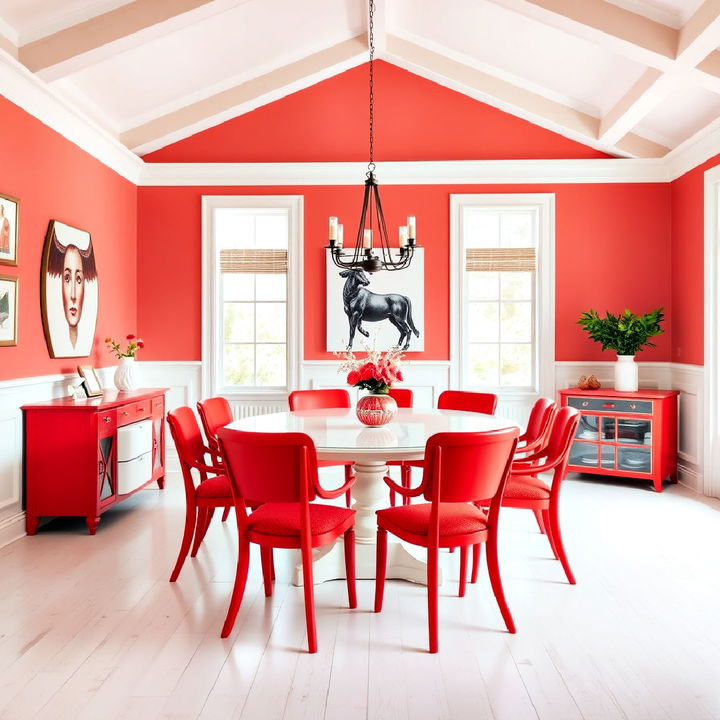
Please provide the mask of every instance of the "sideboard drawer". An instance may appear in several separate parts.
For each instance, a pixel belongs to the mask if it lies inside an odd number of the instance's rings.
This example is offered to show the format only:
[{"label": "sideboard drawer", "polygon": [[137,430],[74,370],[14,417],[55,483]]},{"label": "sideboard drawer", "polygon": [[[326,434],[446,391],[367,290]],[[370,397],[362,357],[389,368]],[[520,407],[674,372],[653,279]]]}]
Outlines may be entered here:
[{"label": "sideboard drawer", "polygon": [[577,408],[585,412],[591,411],[600,412],[624,413],[653,414],[653,402],[644,400],[630,400],[606,398],[568,397],[566,402],[569,406]]},{"label": "sideboard drawer", "polygon": [[135,420],[137,421],[149,418],[152,412],[152,403],[150,399],[139,402],[135,404]]}]

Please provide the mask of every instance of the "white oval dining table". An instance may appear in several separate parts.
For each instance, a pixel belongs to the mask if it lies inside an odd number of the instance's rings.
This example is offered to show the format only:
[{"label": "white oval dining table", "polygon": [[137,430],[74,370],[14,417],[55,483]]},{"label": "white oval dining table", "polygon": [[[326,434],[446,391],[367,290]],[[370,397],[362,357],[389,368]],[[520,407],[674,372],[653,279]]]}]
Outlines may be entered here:
[{"label": "white oval dining table", "polygon": [[[356,481],[351,491],[356,512],[356,571],[358,579],[373,579],[375,575],[375,558],[377,525],[375,511],[389,506],[389,490],[383,479],[388,472],[387,461],[423,459],[426,439],[439,432],[485,432],[518,426],[512,421],[494,416],[470,412],[413,408],[400,408],[392,423],[376,428],[366,427],[357,419],[354,409],[328,409],[288,412],[260,415],[233,421],[227,427],[245,431],[269,433],[301,432],[310,436],[315,445],[319,460],[353,461]],[[388,543],[387,578],[403,579],[422,584],[426,583],[426,563],[398,540]],[[314,579],[316,583],[344,577],[344,563],[341,540],[336,545],[314,551]],[[296,568],[293,579],[294,584],[302,585],[302,569]]]}]

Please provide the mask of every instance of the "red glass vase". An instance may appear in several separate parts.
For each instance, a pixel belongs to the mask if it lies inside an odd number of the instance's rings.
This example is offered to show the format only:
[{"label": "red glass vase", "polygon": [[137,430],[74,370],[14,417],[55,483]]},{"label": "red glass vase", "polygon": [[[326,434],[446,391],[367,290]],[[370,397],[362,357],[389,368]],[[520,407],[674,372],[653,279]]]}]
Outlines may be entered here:
[{"label": "red glass vase", "polygon": [[397,405],[395,399],[388,394],[370,394],[360,397],[357,403],[356,412],[358,419],[364,424],[372,427],[384,425],[392,421],[397,412]]}]

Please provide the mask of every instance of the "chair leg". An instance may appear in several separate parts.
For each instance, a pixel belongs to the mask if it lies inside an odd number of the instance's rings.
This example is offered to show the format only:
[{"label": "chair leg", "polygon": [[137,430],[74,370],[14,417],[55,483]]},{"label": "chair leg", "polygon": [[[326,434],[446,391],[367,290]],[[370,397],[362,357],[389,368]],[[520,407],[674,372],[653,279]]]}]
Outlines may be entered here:
[{"label": "chair leg", "polygon": [[546,534],[546,527],[544,522],[543,511],[536,509],[533,510],[539,529],[542,534]]},{"label": "chair leg", "polygon": [[221,638],[225,638],[229,636],[233,628],[243,597],[248,575],[249,557],[249,541],[240,538],[238,545],[238,557],[235,581],[226,619],[221,632]]},{"label": "chair leg", "polygon": [[428,548],[427,563],[427,581],[428,605],[429,652],[433,654],[438,652],[438,570],[439,558],[438,547]]},{"label": "chair leg", "polygon": [[357,607],[356,579],[355,556],[355,533],[354,528],[350,528],[345,532],[343,541],[348,595],[349,608],[353,609]]},{"label": "chair leg", "polygon": [[170,577],[170,582],[175,582],[178,577],[191,546],[194,531],[196,525],[198,512],[196,507],[190,508],[188,506],[186,514],[184,531],[180,549],[175,566]]},{"label": "chair leg", "polygon": [[272,597],[272,566],[273,562],[272,553],[272,548],[260,545],[260,550],[265,597]]},{"label": "chair leg", "polygon": [[460,551],[460,567],[459,590],[458,597],[464,597],[466,593],[467,576],[468,554],[468,546],[461,546]]},{"label": "chair leg", "polygon": [[314,606],[314,589],[313,580],[312,549],[308,543],[301,548],[305,610],[309,653],[313,654],[317,652],[317,637]]},{"label": "chair leg", "polygon": [[208,521],[209,508],[205,507],[200,507],[198,510],[196,525],[195,527],[194,540],[191,552],[191,557],[196,557],[200,545],[204,537],[206,529],[206,524]]},{"label": "chair leg", "polygon": [[551,505],[549,512],[550,528],[550,533],[554,543],[558,558],[560,561],[565,572],[569,584],[577,584],[569,564],[562,540],[559,519],[559,509],[557,503]]},{"label": "chair leg", "polygon": [[555,559],[559,561],[559,557],[555,540],[553,536],[552,525],[548,509],[544,509],[542,512],[543,520],[545,527],[546,531],[546,535],[548,539],[551,549]]},{"label": "chair leg", "polygon": [[376,578],[375,597],[374,612],[381,612],[383,603],[387,558],[387,530],[378,527],[377,535],[376,558]]},{"label": "chair leg", "polygon": [[231,507],[227,505],[224,509],[222,517],[222,523],[226,522],[229,516],[230,511]]},{"label": "chair leg", "polygon": [[478,579],[479,568],[481,556],[482,547],[482,543],[478,543],[473,545],[472,556],[472,567],[470,583],[475,584]]},{"label": "chair leg", "polygon": [[[401,483],[404,488],[411,488],[411,482],[412,470],[410,466],[402,465],[401,468]],[[411,505],[411,498],[407,496],[403,496],[403,505]]]},{"label": "chair leg", "polygon": [[486,553],[491,584],[494,594],[509,633],[515,633],[516,629],[513,619],[506,601],[500,576],[499,565],[497,553],[497,539],[491,534],[488,539]]},{"label": "chair leg", "polygon": [[[353,465],[347,464],[344,466],[345,482],[348,482],[352,477],[354,473],[352,466]],[[346,501],[346,507],[350,508],[352,505],[352,494],[350,489],[347,490],[345,495]]]}]

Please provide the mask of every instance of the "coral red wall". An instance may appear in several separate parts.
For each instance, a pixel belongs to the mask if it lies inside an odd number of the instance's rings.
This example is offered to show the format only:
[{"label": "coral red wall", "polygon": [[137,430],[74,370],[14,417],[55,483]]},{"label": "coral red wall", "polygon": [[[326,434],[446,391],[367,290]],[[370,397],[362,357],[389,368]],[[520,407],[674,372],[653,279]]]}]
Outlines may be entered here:
[{"label": "coral red wall", "polygon": [[[387,63],[378,60],[375,64],[374,107],[375,160],[381,161],[581,158],[601,158],[607,155]],[[146,162],[241,162],[368,161],[368,66],[364,64],[277,101],[144,156]]]},{"label": "coral red wall", "polygon": [[[0,348],[0,380],[76,371],[77,364],[91,364],[102,367],[114,364],[100,341],[108,334],[123,335],[135,328],[137,317],[136,251],[137,191],[135,186],[15,105],[0,96],[0,126],[7,141],[3,145],[0,179],[0,192],[20,198],[18,267],[0,265],[0,274],[19,277],[19,309],[18,346]],[[99,305],[95,346],[89,358],[51,359],[45,342],[40,307],[40,267],[44,239],[50,219],[56,219],[91,232],[99,276]]]},{"label": "coral red wall", "polygon": [[[588,307],[619,312],[627,306],[639,312],[670,305],[669,253],[670,249],[669,187],[665,184],[601,185],[467,186],[385,186],[381,188],[388,224],[393,228],[409,213],[418,217],[418,237],[426,252],[425,351],[411,357],[442,361],[449,358],[449,194],[454,193],[491,192],[556,192],[557,261],[556,356],[558,360],[613,359],[585,337],[574,321]],[[305,236],[305,359],[331,358],[325,351],[325,288],[324,251],[328,215],[339,215],[349,229],[359,216],[363,177],[355,187],[142,188],[138,189],[139,327],[148,343],[145,359],[199,360],[201,356],[201,195],[206,194],[300,194],[304,196]],[[383,62],[376,63],[376,156],[377,161],[607,157],[599,152]],[[366,64],[145,156],[147,162],[363,161],[367,159],[367,68]],[[643,360],[670,360],[670,333],[659,338],[657,349],[644,352]],[[157,282],[159,266],[172,283]],[[168,323],[168,317],[178,317],[179,323]],[[382,163],[377,174],[382,184]]]},{"label": "coral red wall", "polygon": [[720,163],[720,154],[682,176],[671,183],[672,215],[672,245],[671,252],[673,272],[671,276],[673,313],[674,317],[672,361],[700,365],[704,364],[704,172]]},{"label": "coral red wall", "polygon": [[[426,251],[425,308],[425,352],[411,354],[411,358],[434,360],[449,359],[449,197],[450,193],[549,192],[556,193],[556,360],[613,360],[611,352],[603,353],[574,323],[584,309],[619,311],[627,306],[639,313],[663,305],[668,315],[667,327],[672,327],[670,262],[670,189],[668,184],[567,185],[489,186],[388,186],[381,188],[388,223],[391,228],[412,211],[417,215],[419,241]],[[349,223],[358,216],[362,189],[358,187],[175,188],[138,188],[139,238],[139,327],[148,345],[144,359],[200,360],[201,356],[201,195],[206,194],[300,194],[304,196],[305,234],[305,316],[304,355],[309,360],[332,358],[325,349],[325,282],[324,250],[328,215],[338,215]],[[670,335],[670,331],[657,338],[657,348],[642,352],[641,360],[670,361]],[[171,283],[158,282],[157,267],[164,267],[163,276],[173,279]]]}]

